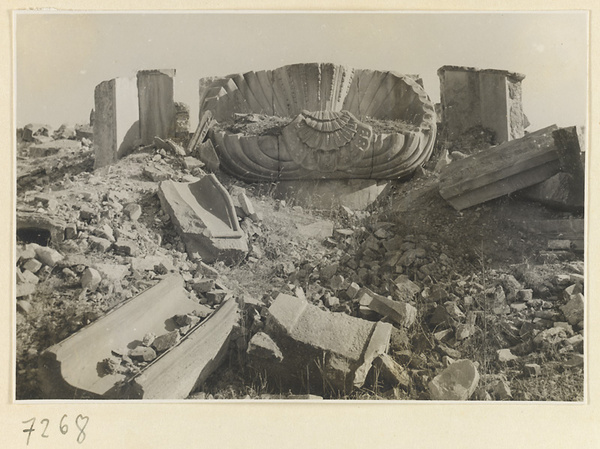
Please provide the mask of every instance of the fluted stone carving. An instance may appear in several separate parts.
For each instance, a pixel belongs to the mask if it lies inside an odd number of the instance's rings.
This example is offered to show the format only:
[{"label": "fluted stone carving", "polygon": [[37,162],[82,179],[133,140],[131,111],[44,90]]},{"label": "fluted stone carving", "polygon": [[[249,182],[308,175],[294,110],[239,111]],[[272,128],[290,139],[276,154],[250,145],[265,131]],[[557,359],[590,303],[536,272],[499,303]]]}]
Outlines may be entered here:
[{"label": "fluted stone carving", "polygon": [[[273,70],[232,75],[215,81],[203,96],[200,112],[210,110],[219,124],[210,133],[224,169],[246,181],[296,180],[304,179],[396,179],[410,174],[430,157],[435,139],[436,129],[434,106],[420,85],[410,77],[394,73],[369,70],[356,70],[343,66],[327,63],[292,64]],[[277,123],[285,125],[265,132],[244,132],[233,126],[240,115],[250,115],[256,120],[277,118]]]}]

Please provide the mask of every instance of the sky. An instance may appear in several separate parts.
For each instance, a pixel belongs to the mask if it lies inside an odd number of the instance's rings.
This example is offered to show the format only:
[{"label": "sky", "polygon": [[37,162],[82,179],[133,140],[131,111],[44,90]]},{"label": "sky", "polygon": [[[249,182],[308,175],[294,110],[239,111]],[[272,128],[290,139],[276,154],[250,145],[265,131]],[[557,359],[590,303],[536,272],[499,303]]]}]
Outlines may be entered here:
[{"label": "sky", "polygon": [[581,12],[535,13],[196,13],[48,13],[40,13],[19,13],[15,16],[16,104],[16,126],[21,127],[29,123],[42,123],[57,127],[63,123],[87,123],[94,100],[94,87],[101,82],[112,78],[134,76],[138,69],[176,69],[175,100],[190,105],[192,131],[198,122],[198,79],[207,76],[218,76],[255,70],[273,69],[287,64],[305,62],[331,62],[355,67],[421,75],[427,93],[434,102],[439,102],[439,80],[436,70],[444,64],[506,70],[526,74],[522,83],[524,110],[531,124],[528,130],[532,131],[553,124],[560,126],[586,125],[587,99],[588,15]]}]

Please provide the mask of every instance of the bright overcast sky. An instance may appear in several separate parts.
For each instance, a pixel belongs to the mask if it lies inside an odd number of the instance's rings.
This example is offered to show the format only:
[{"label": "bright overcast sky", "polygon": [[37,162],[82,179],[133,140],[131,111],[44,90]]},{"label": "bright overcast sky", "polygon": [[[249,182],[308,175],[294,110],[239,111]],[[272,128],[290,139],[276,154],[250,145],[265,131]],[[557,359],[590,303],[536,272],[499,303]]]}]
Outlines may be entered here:
[{"label": "bright overcast sky", "polygon": [[165,14],[78,14],[20,13],[16,19],[17,101],[17,127],[32,123],[46,123],[56,127],[62,123],[87,123],[93,104],[94,87],[102,81],[121,76],[133,76],[138,69],[171,68],[177,69],[175,99],[190,105],[192,126],[198,122],[198,78],[264,69],[273,69],[286,64],[302,62],[330,62],[352,66],[421,75],[427,92],[433,101],[439,102],[439,81],[436,71],[442,65],[458,65],[509,70],[527,75],[522,83],[524,108],[531,123],[530,131],[555,123],[560,126],[584,125],[586,121],[587,65],[587,14],[564,13],[497,13],[475,14],[440,13],[310,14],[189,13]]}]

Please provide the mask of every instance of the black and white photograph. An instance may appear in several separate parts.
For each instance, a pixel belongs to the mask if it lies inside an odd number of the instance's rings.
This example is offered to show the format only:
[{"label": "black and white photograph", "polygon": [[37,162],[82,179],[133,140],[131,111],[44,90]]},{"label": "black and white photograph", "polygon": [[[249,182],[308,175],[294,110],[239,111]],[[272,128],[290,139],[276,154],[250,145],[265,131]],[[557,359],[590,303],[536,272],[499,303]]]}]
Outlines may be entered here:
[{"label": "black and white photograph", "polygon": [[15,13],[16,208],[15,213],[15,400],[245,400],[541,401],[582,402],[585,396],[585,245],[584,232],[586,171],[588,16],[587,12],[389,13],[113,13],[24,11]]},{"label": "black and white photograph", "polygon": [[282,447],[454,446],[465,447],[592,447],[600,441],[592,427],[598,390],[593,265],[594,147],[599,121],[593,89],[595,60],[594,8],[576,0],[534,10],[477,10],[465,0],[463,10],[350,8],[338,11],[311,4],[297,10],[253,9],[164,9],[154,3],[139,5],[16,4],[5,12],[10,48],[3,68],[5,119],[4,227],[6,231],[5,401],[2,418],[14,447]]}]

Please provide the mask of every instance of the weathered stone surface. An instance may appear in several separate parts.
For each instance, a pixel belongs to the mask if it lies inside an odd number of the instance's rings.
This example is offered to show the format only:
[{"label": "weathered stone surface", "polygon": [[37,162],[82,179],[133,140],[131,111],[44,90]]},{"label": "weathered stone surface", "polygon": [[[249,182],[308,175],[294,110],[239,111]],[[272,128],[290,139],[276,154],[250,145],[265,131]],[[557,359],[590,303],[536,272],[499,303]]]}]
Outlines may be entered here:
[{"label": "weathered stone surface", "polygon": [[91,248],[100,252],[105,252],[109,250],[111,248],[112,244],[108,239],[103,238],[94,236],[90,236],[88,239],[90,244],[90,248]]},{"label": "weathered stone surface", "polygon": [[478,385],[480,376],[474,363],[469,360],[458,360],[440,373],[429,383],[429,388],[432,400],[467,400],[471,397]]},{"label": "weathered stone surface", "polygon": [[513,361],[518,359],[518,357],[513,354],[512,353],[510,349],[499,349],[501,350],[497,350],[498,357],[498,361],[503,362],[508,362]]},{"label": "weathered stone surface", "polygon": [[111,164],[131,151],[140,137],[139,124],[138,91],[135,80],[128,78],[118,78],[103,82],[96,86],[94,94],[95,110],[93,127],[95,156],[94,168],[100,168]]},{"label": "weathered stone surface", "polygon": [[228,193],[212,173],[193,183],[178,183],[170,181],[162,182],[159,187],[159,196],[163,210],[169,214],[176,229],[185,244],[188,254],[193,258],[194,253],[198,253],[206,263],[222,260],[229,264],[242,260],[248,252],[248,246],[245,234],[240,228],[231,198]]},{"label": "weathered stone surface", "polygon": [[[336,391],[348,391],[355,386],[362,385],[374,359],[385,352],[389,343],[392,326],[386,323],[373,323],[341,313],[333,313],[321,310],[305,301],[285,294],[280,294],[270,307],[265,331],[276,343],[281,350],[284,358],[282,362],[270,367],[272,374],[288,384],[300,384],[307,381],[311,383],[311,391],[323,389],[323,379]],[[308,371],[310,379],[305,379]]]},{"label": "weathered stone surface", "polygon": [[584,309],[585,303],[584,296],[580,293],[572,295],[568,303],[562,306],[561,309],[567,320],[571,325],[576,325],[584,319]]},{"label": "weathered stone surface", "polygon": [[40,144],[36,144],[29,147],[29,157],[44,157],[56,154],[60,152],[76,152],[81,150],[81,143],[77,141],[71,140],[62,139],[60,140],[54,140],[44,143]]},{"label": "weathered stone surface", "polygon": [[273,339],[263,332],[257,332],[250,340],[248,344],[247,353],[250,357],[270,361],[281,362],[283,359],[283,354]]},{"label": "weathered stone surface", "polygon": [[16,285],[16,297],[18,298],[31,295],[35,293],[36,289],[36,285],[29,283],[21,283]]},{"label": "weathered stone surface", "polygon": [[439,190],[440,195],[452,205],[455,209],[460,210],[514,192],[541,182],[558,173],[560,166],[559,153],[556,148],[552,132],[557,129],[556,124],[526,135],[519,139],[501,144],[489,150],[480,152],[461,160],[453,162],[444,169],[440,175]]},{"label": "weathered stone surface", "polygon": [[276,198],[291,201],[303,207],[317,209],[333,209],[344,206],[352,210],[364,210],[374,202],[389,187],[389,183],[384,181],[357,179],[344,180],[281,181],[277,185],[273,193]]},{"label": "weathered stone surface", "polygon": [[152,144],[155,136],[165,139],[174,136],[175,130],[175,105],[173,97],[174,93],[173,85],[174,83],[175,70],[145,70],[137,73],[137,85],[139,101],[139,112],[140,136],[143,144],[146,145]]},{"label": "weathered stone surface", "polygon": [[440,93],[442,108],[442,121],[448,139],[453,140],[468,130],[478,126],[492,130],[495,134],[497,143],[503,142],[523,137],[527,124],[521,101],[521,82],[525,76],[521,74],[500,70],[485,69],[481,70],[469,67],[443,66],[437,71],[440,79]]}]

